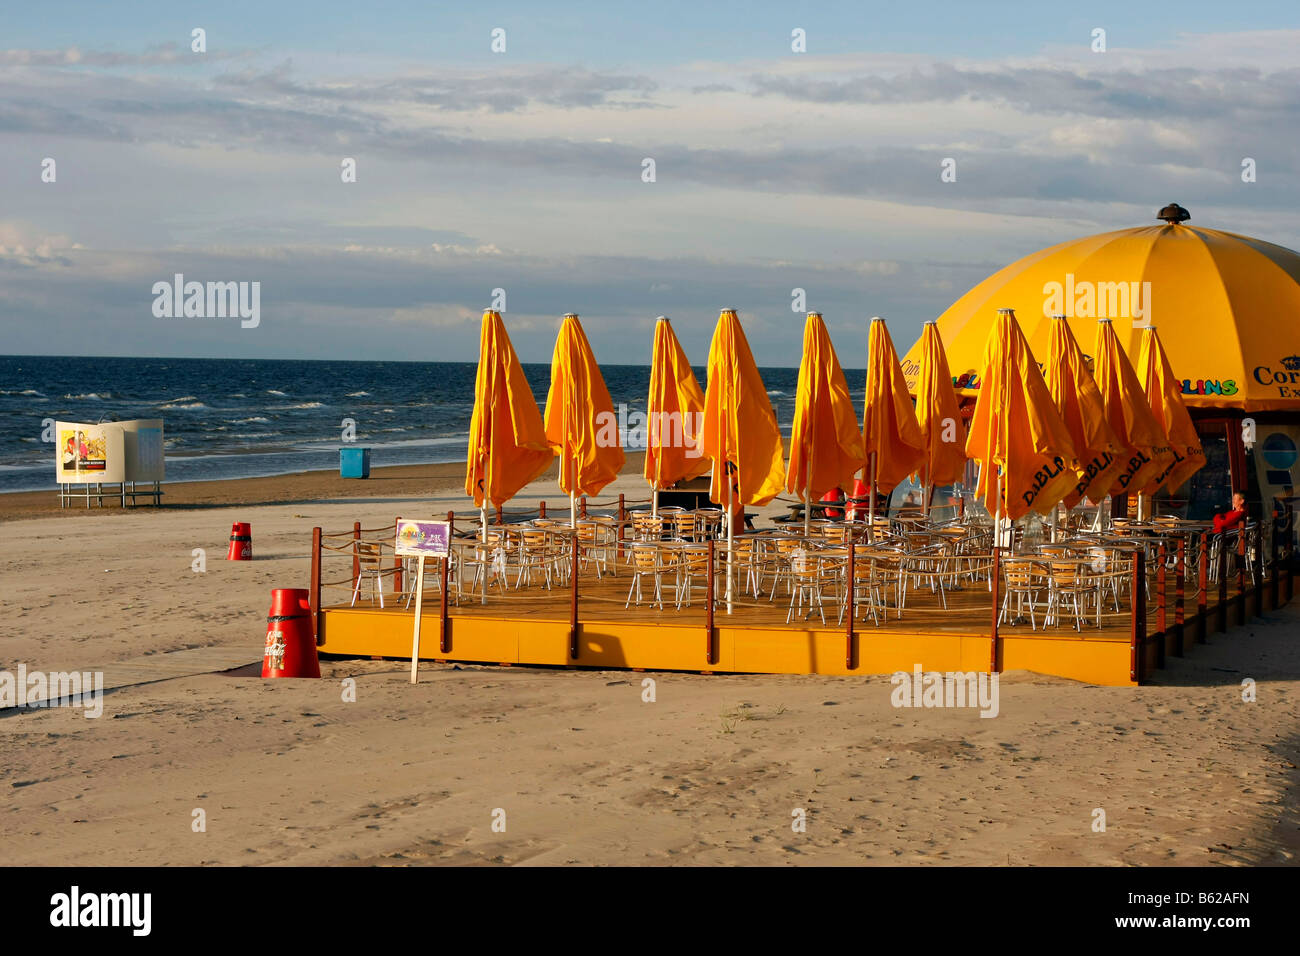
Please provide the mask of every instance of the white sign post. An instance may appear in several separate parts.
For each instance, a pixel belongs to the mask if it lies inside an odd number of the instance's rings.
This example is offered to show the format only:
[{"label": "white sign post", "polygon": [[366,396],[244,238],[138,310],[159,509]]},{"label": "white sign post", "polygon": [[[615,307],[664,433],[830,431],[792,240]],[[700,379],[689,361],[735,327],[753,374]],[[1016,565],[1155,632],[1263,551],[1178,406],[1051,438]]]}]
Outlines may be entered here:
[{"label": "white sign post", "polygon": [[425,562],[426,557],[439,557],[444,562],[449,561],[451,529],[447,521],[420,521],[402,520],[397,523],[395,545],[395,555],[399,557],[418,557],[415,589],[415,611],[413,627],[413,640],[410,683],[417,683]]}]

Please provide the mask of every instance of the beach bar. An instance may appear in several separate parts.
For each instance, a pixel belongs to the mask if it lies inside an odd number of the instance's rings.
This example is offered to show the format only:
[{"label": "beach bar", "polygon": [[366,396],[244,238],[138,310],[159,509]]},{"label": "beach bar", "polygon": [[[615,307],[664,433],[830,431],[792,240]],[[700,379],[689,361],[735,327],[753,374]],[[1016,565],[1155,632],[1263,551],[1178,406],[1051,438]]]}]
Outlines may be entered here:
[{"label": "beach bar", "polygon": [[[1291,599],[1295,540],[1292,490],[1300,427],[1300,254],[1243,235],[1187,226],[1188,210],[1170,203],[1151,225],[1062,243],[999,270],[952,305],[900,361],[884,319],[871,319],[861,422],[822,314],[809,312],[788,450],[736,310],[722,309],[712,340],[703,395],[666,317],[656,323],[648,410],[693,424],[675,445],[661,434],[646,446],[647,500],[593,500],[624,465],[620,440],[596,427],[612,413],[609,393],[575,313],[560,324],[544,418],[526,384],[499,312],[484,312],[465,490],[477,509],[477,521],[449,513],[451,549],[417,596],[392,528],[313,533],[311,596],[318,647],[322,653],[550,666],[822,675],[1029,671],[1109,686],[1139,685],[1172,658]],[[568,518],[505,506],[558,455]],[[660,507],[659,492],[709,473],[709,508]],[[792,500],[802,513],[769,528],[736,528],[747,506],[765,507]],[[855,498],[813,520],[814,502],[841,500],[850,486]],[[438,611],[414,627],[411,601]],[[919,485],[918,501],[897,501],[898,490]]]}]

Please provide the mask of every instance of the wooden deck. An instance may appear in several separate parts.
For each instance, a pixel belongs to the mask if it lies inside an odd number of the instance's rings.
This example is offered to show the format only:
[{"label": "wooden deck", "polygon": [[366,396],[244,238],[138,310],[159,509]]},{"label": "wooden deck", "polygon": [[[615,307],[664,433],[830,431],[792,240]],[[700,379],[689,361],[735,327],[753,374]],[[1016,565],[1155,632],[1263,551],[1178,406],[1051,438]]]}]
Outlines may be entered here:
[{"label": "wooden deck", "polygon": [[[1208,635],[1290,600],[1293,581],[1286,565],[1257,583],[1232,577],[1226,587],[1211,586],[1199,615],[1195,581],[1184,581],[1184,608],[1178,613],[1174,576],[1161,579],[1149,575],[1150,601],[1122,599],[1118,613],[1110,606],[1100,627],[1088,620],[1076,631],[1070,614],[1046,627],[1039,607],[1034,628],[1026,621],[994,623],[993,596],[986,581],[976,581],[947,592],[947,607],[927,588],[909,590],[901,616],[893,606],[878,624],[860,616],[849,629],[837,604],[827,602],[824,622],[815,611],[786,622],[790,596],[783,590],[772,599],[741,593],[739,573],[731,614],[720,601],[710,616],[703,590],[694,592],[692,605],[676,609],[674,592],[666,576],[663,609],[644,602],[625,607],[632,578],[626,566],[598,579],[590,567],[579,575],[576,612],[570,586],[488,589],[485,604],[465,593],[442,614],[435,562],[426,573],[419,656],[423,659],[523,665],[716,672],[848,675],[924,671],[984,672],[1021,669],[1103,685],[1138,685],[1170,656],[1180,656]],[[411,659],[414,606],[390,589],[402,587],[400,575],[388,578],[385,609],[367,597],[349,608],[350,579],[344,570],[340,589],[337,561],[327,570],[336,583],[322,594],[319,550],[313,564],[312,596],[319,652],[327,654]]]}]

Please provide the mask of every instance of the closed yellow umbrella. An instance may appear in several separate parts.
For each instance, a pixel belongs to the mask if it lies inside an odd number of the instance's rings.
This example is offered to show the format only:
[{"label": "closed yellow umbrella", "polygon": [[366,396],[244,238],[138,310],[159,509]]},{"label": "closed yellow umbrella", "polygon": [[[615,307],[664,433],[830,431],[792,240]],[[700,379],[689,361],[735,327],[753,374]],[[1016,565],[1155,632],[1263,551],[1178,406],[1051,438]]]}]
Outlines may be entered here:
[{"label": "closed yellow umbrella", "polygon": [[571,524],[576,525],[576,497],[596,494],[617,477],[625,462],[618,431],[618,419],[609,393],[577,315],[570,313],[565,315],[558,334],[552,361],[551,378],[545,411],[545,434],[552,448],[561,459],[559,474],[561,488],[569,494],[571,501]]},{"label": "closed yellow umbrella", "polygon": [[474,406],[470,426],[465,490],[482,512],[482,526],[486,535],[488,502],[499,507],[547,469],[554,455],[547,440],[542,417],[500,316],[496,311],[486,310],[482,318],[479,361],[476,378]]},{"label": "closed yellow umbrella", "polygon": [[732,579],[732,544],[734,540],[734,509],[736,504],[765,505],[781,491],[785,479],[784,452],[777,420],[735,310],[722,310],[710,347],[701,448],[713,464],[710,497],[716,503],[726,503],[728,535],[727,578],[728,611],[731,607]]},{"label": "closed yellow umbrella", "polygon": [[924,440],[925,453],[923,483],[925,508],[928,513],[930,488],[958,483],[963,479],[966,465],[965,438],[957,397],[941,337],[935,321],[925,323],[919,349],[919,367],[915,385],[917,422]]},{"label": "closed yellow umbrella", "polygon": [[1078,460],[1079,472],[1077,485],[1063,498],[1067,508],[1071,508],[1085,497],[1097,502],[1106,496],[1124,465],[1121,458],[1122,444],[1107,421],[1105,404],[1086,359],[1063,315],[1053,325],[1048,358],[1042,373],[1054,404],[1070,434]]},{"label": "closed yellow umbrella", "polygon": [[925,459],[925,442],[919,426],[907,384],[899,364],[898,357],[884,320],[873,316],[870,327],[862,437],[869,465],[870,498],[869,517],[873,520],[877,488],[890,493],[904,478],[920,469]]},{"label": "closed yellow umbrella", "polygon": [[1112,496],[1138,492],[1166,469],[1172,460],[1166,437],[1153,415],[1142,383],[1138,378],[1108,319],[1098,321],[1094,353],[1094,378],[1104,401],[1107,420],[1122,445],[1121,468],[1109,492]]},{"label": "closed yellow umbrella", "polygon": [[836,487],[849,487],[856,472],[864,466],[865,458],[861,433],[847,383],[821,314],[811,311],[806,318],[792,432],[786,489],[805,498],[805,531],[808,525],[812,502]]},{"label": "closed yellow umbrella", "polygon": [[658,493],[660,489],[704,474],[710,467],[710,460],[701,453],[700,432],[703,417],[704,397],[682,347],[666,317],[657,320],[654,338],[647,412],[647,441],[643,472],[653,491],[653,513],[657,513]]},{"label": "closed yellow umbrella", "polygon": [[1182,397],[1181,383],[1176,378],[1155,327],[1151,326],[1143,330],[1139,366],[1143,371],[1146,395],[1154,418],[1166,436],[1172,460],[1163,472],[1142,489],[1142,494],[1151,495],[1163,485],[1173,492],[1206,464],[1202,445]]},{"label": "closed yellow umbrella", "polygon": [[1076,484],[1075,456],[1069,432],[1056,409],[1038,367],[1011,309],[998,309],[998,317],[988,334],[981,369],[981,385],[966,447],[967,454],[981,464],[977,491],[999,523],[1002,515],[1013,521],[1033,510],[1047,515]]}]

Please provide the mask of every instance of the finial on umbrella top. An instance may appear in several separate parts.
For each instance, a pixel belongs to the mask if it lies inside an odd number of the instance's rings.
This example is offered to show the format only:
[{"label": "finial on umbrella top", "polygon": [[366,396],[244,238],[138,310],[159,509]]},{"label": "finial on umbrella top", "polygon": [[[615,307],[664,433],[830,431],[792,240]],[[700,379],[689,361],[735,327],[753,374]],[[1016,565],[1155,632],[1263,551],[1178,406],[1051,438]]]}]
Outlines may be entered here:
[{"label": "finial on umbrella top", "polygon": [[1172,203],[1160,209],[1157,215],[1157,219],[1161,219],[1168,223],[1173,224],[1184,222],[1191,218],[1190,213],[1188,210],[1176,203]]}]

